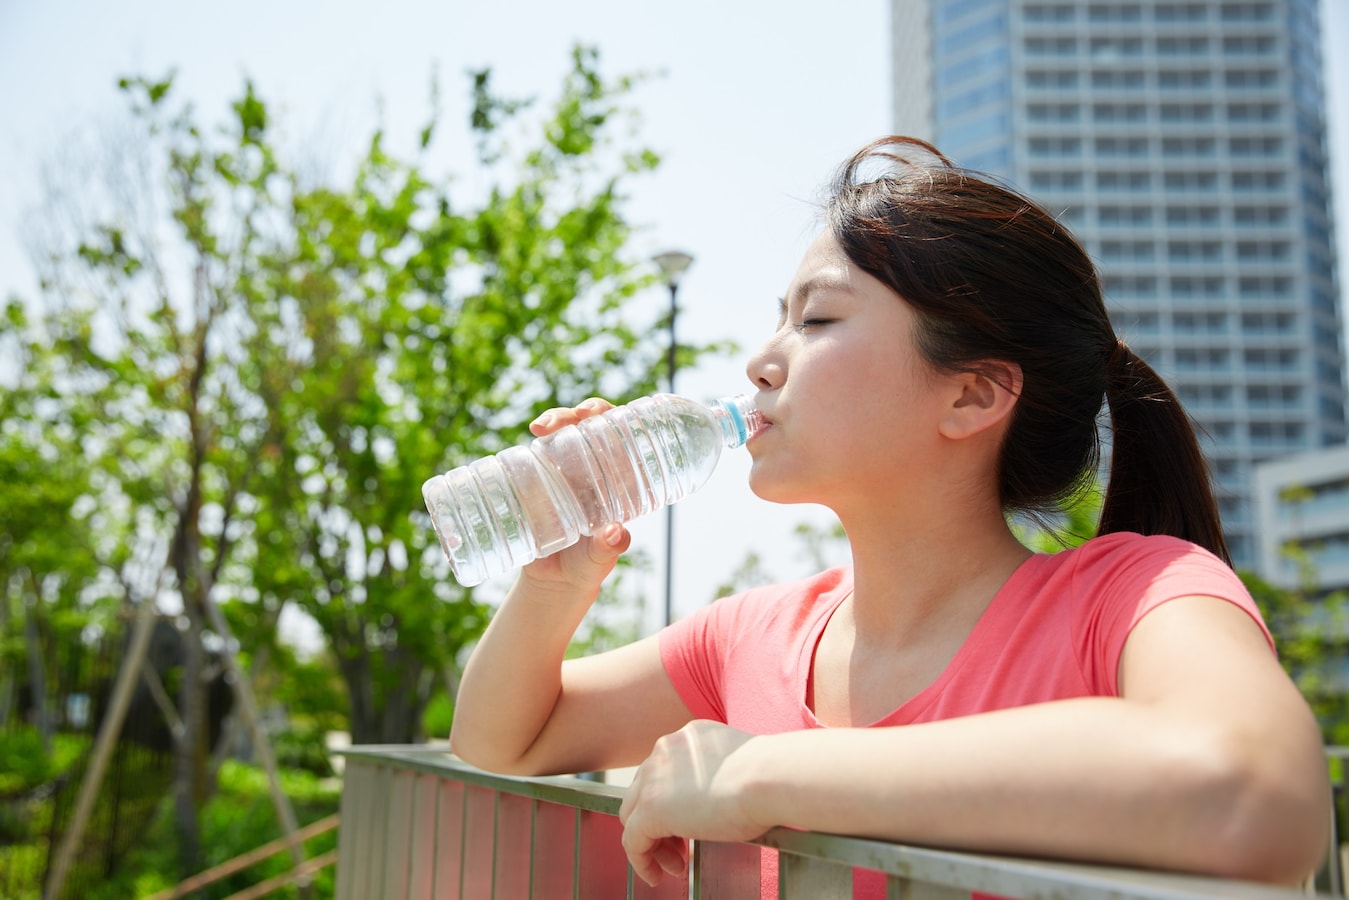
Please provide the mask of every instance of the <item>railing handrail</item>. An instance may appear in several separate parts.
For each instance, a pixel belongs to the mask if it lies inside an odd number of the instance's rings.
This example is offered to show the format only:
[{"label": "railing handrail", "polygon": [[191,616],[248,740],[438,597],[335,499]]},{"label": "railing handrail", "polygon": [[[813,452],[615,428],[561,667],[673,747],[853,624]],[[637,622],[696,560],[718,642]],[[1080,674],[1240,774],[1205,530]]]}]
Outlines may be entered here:
[{"label": "railing handrail", "polygon": [[[977,891],[1012,897],[1061,896],[1079,900],[1214,900],[1305,900],[1308,894],[1294,889],[1191,875],[1046,860],[979,854],[779,828],[750,843],[795,857],[875,870],[893,877],[964,891]],[[348,762],[409,770],[525,798],[616,816],[625,791],[622,787],[571,776],[517,777],[488,773],[452,757],[443,747],[399,746],[359,746],[339,751]]]}]

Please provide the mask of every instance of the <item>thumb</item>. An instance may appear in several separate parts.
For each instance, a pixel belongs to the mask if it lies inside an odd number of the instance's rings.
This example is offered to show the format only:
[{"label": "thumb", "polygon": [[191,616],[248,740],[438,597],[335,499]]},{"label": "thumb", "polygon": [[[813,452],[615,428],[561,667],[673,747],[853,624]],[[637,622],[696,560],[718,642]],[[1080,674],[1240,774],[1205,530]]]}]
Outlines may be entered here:
[{"label": "thumb", "polygon": [[631,543],[631,533],[620,523],[611,523],[602,527],[595,535],[596,539],[591,542],[591,554],[593,561],[599,564],[608,564],[628,549]]}]

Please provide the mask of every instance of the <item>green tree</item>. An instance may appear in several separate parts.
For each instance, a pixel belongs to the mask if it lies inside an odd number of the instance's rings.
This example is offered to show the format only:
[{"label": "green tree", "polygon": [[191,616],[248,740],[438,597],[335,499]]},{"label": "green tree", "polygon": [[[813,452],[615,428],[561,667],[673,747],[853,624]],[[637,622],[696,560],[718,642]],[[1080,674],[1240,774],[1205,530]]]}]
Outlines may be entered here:
[{"label": "green tree", "polygon": [[[102,568],[89,530],[91,507],[85,500],[94,493],[95,474],[87,464],[78,441],[88,407],[74,409],[54,402],[48,386],[54,378],[50,354],[27,338],[30,324],[21,304],[13,301],[4,307],[3,355],[16,366],[13,379],[0,393],[0,729],[22,711],[48,751],[59,713],[54,707],[60,673],[71,671],[85,627],[99,623],[107,626],[110,609],[95,584]],[[27,683],[28,708],[17,710],[18,672]]]},{"label": "green tree", "polygon": [[[486,71],[473,74],[471,126],[478,157],[456,163],[483,175],[492,187],[467,198],[454,177],[432,174],[438,117],[433,113],[410,160],[397,157],[376,131],[348,182],[318,182],[285,163],[268,106],[249,83],[220,128],[204,128],[188,105],[175,105],[171,79],[122,81],[133,115],[129,136],[104,147],[109,168],[66,166],[53,186],[37,256],[42,294],[31,324],[12,303],[6,333],[34,354],[29,390],[5,401],[0,462],[13,477],[0,499],[13,499],[0,561],[7,579],[6,610],[52,608],[35,594],[19,603],[16,577],[43,551],[50,578],[113,571],[127,603],[172,593],[181,604],[186,660],[178,679],[175,795],[183,870],[199,868],[198,810],[212,786],[204,726],[208,644],[231,651],[234,630],[263,651],[285,604],[295,604],[317,620],[346,690],[351,732],[358,743],[418,740],[422,712],[436,682],[452,684],[460,652],[478,634],[489,612],[474,594],[454,583],[424,513],[419,484],[438,471],[516,442],[538,410],[601,393],[620,400],[653,390],[662,348],[641,300],[655,279],[623,254],[632,229],[623,212],[628,182],[657,165],[655,155],[632,144],[623,101],[634,81],[600,77],[596,52],[577,48],[555,104],[537,117],[526,102],[496,97]],[[72,516],[89,537],[95,561],[77,573],[74,560],[62,560]],[[24,480],[49,484],[58,493],[17,503]],[[253,664],[295,665],[285,653],[251,654]],[[707,348],[683,348],[686,363]],[[77,465],[53,467],[65,452]]]}]

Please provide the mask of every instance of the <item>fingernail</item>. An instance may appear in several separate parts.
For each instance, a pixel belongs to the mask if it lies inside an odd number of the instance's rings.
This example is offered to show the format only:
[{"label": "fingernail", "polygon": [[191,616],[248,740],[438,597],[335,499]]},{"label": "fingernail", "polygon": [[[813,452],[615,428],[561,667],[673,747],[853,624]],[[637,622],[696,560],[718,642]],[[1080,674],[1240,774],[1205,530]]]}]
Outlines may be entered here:
[{"label": "fingernail", "polygon": [[553,414],[549,413],[545,413],[536,418],[533,424],[543,427],[549,426],[553,420]]}]

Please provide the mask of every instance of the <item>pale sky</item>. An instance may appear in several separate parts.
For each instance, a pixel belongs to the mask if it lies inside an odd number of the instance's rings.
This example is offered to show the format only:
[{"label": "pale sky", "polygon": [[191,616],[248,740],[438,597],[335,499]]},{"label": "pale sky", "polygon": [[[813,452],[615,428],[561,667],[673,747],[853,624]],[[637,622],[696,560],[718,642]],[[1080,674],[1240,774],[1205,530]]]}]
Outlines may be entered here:
[{"label": "pale sky", "polygon": [[[642,114],[641,138],[666,160],[657,173],[635,183],[628,215],[643,228],[632,251],[637,259],[674,246],[696,257],[680,289],[680,339],[738,341],[740,355],[680,373],[679,392],[703,400],[745,390],[744,358],[772,328],[778,299],[814,226],[812,203],[835,167],[859,145],[890,131],[891,73],[887,0],[699,0],[659,5],[630,0],[390,2],[243,0],[228,4],[132,0],[111,4],[89,0],[0,1],[0,187],[0,294],[37,295],[21,236],[35,202],[38,171],[64,142],[96,128],[123,108],[114,83],[122,75],[158,77],[176,68],[179,95],[193,99],[200,121],[216,124],[247,78],[275,109],[290,140],[321,135],[337,164],[357,157],[380,109],[395,150],[406,150],[426,115],[431,74],[438,70],[447,131],[460,131],[468,69],[491,66],[498,91],[550,100],[567,69],[569,49],[577,41],[598,47],[605,74],[656,73],[630,99]],[[676,507],[676,615],[701,606],[752,550],[762,555],[769,570],[782,578],[804,575],[792,530],[801,521],[828,521],[819,509],[768,506],[753,497],[744,483],[749,461],[743,451],[730,451],[709,486]],[[1322,0],[1336,185],[1349,185],[1349,0]],[[653,626],[663,584],[664,515],[632,524],[637,544],[649,550],[655,564],[646,581]],[[1349,260],[1349,189],[1337,197],[1340,260]],[[445,167],[463,172],[469,161],[445,159]]]}]

